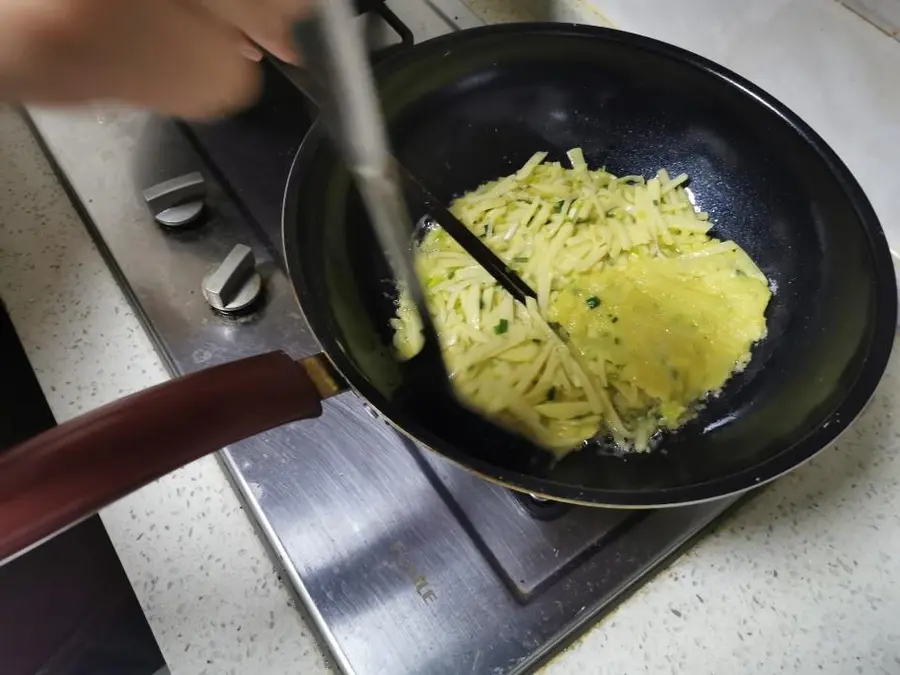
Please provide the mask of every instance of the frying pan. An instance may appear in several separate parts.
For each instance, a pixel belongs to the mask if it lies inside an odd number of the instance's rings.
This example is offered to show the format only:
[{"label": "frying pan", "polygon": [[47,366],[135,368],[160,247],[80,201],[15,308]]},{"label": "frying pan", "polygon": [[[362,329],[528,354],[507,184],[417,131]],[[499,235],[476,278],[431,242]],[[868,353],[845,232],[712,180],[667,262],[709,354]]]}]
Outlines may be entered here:
[{"label": "frying pan", "polygon": [[661,507],[714,499],[761,485],[798,465],[831,443],[865,407],[883,372],[892,346],[897,309],[894,274],[884,234],[859,184],[819,136],[779,102],[739,76],[697,55],[644,37],[607,29],[557,24],[514,24],[464,31],[421,44],[380,64],[377,75],[394,149],[401,162],[429,184],[442,187],[445,200],[513,171],[537,149],[558,160],[569,147],[582,147],[590,164],[621,174],[648,174],[660,168],[688,173],[700,206],[709,213],[717,235],[740,243],[771,281],[775,292],[767,311],[768,336],[755,347],[752,361],[697,418],[650,453],[623,456],[599,443],[554,463],[545,452],[435,398],[435,383],[392,355],[388,322],[394,311],[391,277],[350,177],[323,131],[315,126],[298,152],[286,189],[283,224],[286,262],[301,306],[325,353],[296,362],[276,352],[216,367],[146,390],[66,423],[0,457],[0,560],[44,538],[127,492],[206,453],[262,430],[321,413],[321,399],[350,386],[408,436],[489,480],[557,500],[612,507]]}]

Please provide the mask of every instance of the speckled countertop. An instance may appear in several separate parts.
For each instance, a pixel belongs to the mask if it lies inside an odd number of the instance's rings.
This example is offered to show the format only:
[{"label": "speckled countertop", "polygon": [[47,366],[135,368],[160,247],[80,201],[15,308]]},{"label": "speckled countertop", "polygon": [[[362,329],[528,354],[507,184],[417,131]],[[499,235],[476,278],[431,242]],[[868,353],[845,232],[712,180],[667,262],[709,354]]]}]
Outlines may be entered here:
[{"label": "speckled countertop", "polygon": [[[894,356],[873,403],[840,443],[764,491],[546,668],[547,674],[580,673],[900,673],[900,589],[894,579],[900,560],[900,356]],[[210,457],[166,477],[105,510],[102,516],[174,675],[328,673],[328,666],[273,568],[216,461]],[[664,4],[627,0],[599,0],[593,3],[620,27],[649,34],[706,54],[752,78],[791,106],[825,136],[861,180],[895,245],[900,235],[900,203],[895,153],[900,146],[900,94],[895,84],[900,65],[900,46],[830,0],[764,0],[739,6],[707,0]],[[9,109],[0,110],[0,290],[56,416],[61,420],[167,377],[151,345],[21,119]],[[555,18],[595,17],[585,1],[555,4]],[[490,0],[488,11],[509,12],[510,2]]]}]

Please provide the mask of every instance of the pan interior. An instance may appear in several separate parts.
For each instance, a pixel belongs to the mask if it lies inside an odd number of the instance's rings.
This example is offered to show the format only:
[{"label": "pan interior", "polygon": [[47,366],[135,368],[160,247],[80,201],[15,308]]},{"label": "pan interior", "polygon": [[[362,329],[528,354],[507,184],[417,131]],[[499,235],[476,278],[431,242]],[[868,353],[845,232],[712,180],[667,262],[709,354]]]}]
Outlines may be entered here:
[{"label": "pan interior", "polygon": [[[534,477],[549,496],[629,504],[687,501],[699,486],[719,483],[721,492],[749,487],[811,454],[831,437],[821,429],[859,411],[884,367],[867,374],[879,319],[895,311],[882,253],[883,237],[860,190],[830,152],[793,120],[705,62],[645,39],[604,30],[521,29],[478,32],[469,38],[426,43],[385,65],[380,74],[385,109],[395,150],[401,161],[448,200],[518,168],[535,150],[549,150],[551,160],[564,160],[567,149],[581,146],[591,167],[606,166],[612,173],[650,175],[660,168],[688,173],[699,205],[710,214],[716,236],[737,241],[770,279],[775,292],[767,312],[768,337],[756,346],[752,361],[700,415],[652,453],[619,457],[601,448],[576,452],[554,465],[543,452],[453,414],[432,403],[422,377],[410,391],[410,366],[397,363],[390,348],[394,293],[387,268],[350,178],[321,134],[307,140],[289,183],[285,227],[288,261],[310,323],[351,384],[401,426],[462,463],[516,483]],[[857,400],[848,409],[847,398],[855,391]],[[414,204],[413,221],[423,215]]]}]

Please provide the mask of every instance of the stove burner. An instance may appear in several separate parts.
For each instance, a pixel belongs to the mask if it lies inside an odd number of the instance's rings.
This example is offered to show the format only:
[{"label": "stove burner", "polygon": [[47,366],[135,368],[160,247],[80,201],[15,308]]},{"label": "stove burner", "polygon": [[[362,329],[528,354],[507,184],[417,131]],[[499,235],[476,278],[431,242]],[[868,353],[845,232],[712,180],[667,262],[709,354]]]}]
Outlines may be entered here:
[{"label": "stove burner", "polygon": [[526,511],[533,517],[539,520],[547,521],[551,521],[561,517],[571,510],[572,505],[565,503],[542,498],[536,496],[531,494],[524,494],[513,491],[512,494]]},{"label": "stove burner", "polygon": [[517,493],[486,481],[472,473],[459,471],[429,451],[422,451],[426,468],[437,480],[437,486],[507,585],[521,602],[528,601],[558,579],[596,548],[611,541],[626,525],[633,524],[640,515],[629,511],[582,507],[546,500],[541,501],[532,496]]}]

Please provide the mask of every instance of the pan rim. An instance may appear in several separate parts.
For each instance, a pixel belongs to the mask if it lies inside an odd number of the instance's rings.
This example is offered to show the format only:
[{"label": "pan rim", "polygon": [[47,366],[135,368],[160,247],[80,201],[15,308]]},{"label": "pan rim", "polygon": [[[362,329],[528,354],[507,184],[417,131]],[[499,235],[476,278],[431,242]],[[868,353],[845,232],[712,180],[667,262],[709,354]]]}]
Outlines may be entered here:
[{"label": "pan rim", "polygon": [[282,227],[285,261],[294,292],[305,318],[323,351],[356,393],[384,415],[400,433],[464,468],[505,487],[578,504],[619,508],[651,508],[687,505],[726,498],[765,484],[796,468],[838,440],[869,404],[883,375],[892,351],[897,313],[896,281],[888,243],[875,211],[855,177],[824,139],[785,105],[753,83],[730,70],[693,52],[635,33],[579,24],[522,23],[486,26],[453,33],[426,41],[379,63],[375,70],[378,76],[386,75],[425,54],[486,37],[506,34],[600,39],[648,51],[704,71],[743,93],[772,112],[813,150],[840,186],[866,235],[877,285],[875,319],[866,354],[854,381],[849,385],[843,401],[806,436],[758,464],[722,477],[681,486],[640,490],[615,490],[577,486],[506,470],[466,455],[397,412],[394,407],[361,377],[347,377],[356,370],[327,329],[302,270],[292,268],[290,251],[298,248],[299,191],[294,189],[322,143],[328,141],[317,119],[297,151],[287,181],[282,210]]}]

